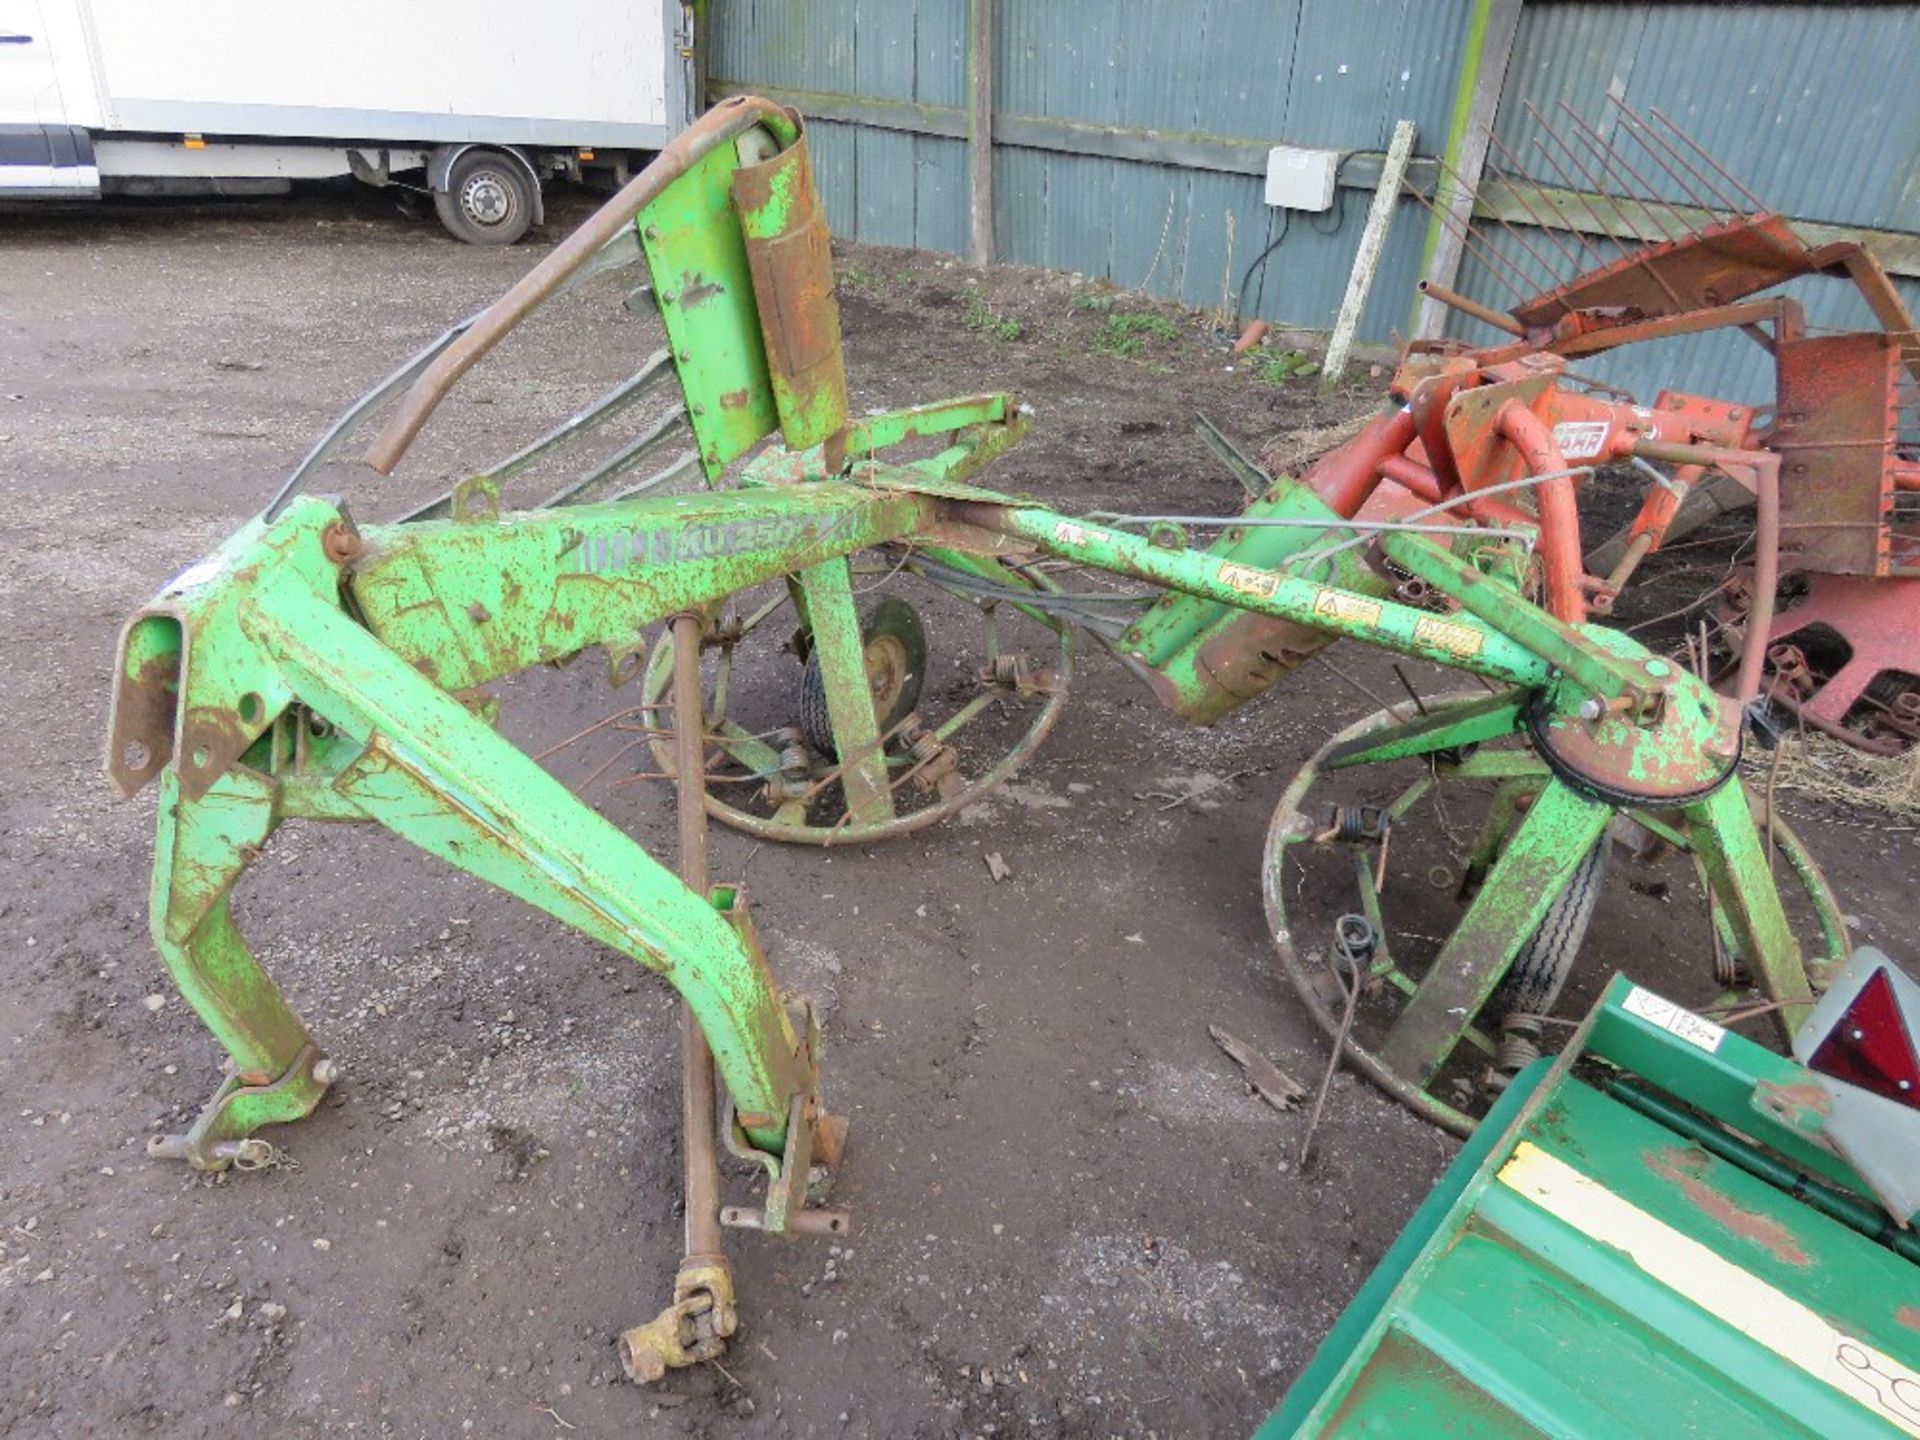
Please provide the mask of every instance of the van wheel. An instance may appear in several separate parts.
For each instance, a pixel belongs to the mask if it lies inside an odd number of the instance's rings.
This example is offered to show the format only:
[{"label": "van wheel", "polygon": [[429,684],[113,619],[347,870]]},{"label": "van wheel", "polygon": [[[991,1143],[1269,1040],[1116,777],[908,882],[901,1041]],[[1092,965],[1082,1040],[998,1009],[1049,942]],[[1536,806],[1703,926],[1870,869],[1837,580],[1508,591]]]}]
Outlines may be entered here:
[{"label": "van wheel", "polygon": [[449,170],[444,190],[436,190],[433,198],[441,223],[456,239],[476,245],[510,245],[523,237],[532,223],[536,198],[534,183],[518,160],[499,151],[473,150],[461,155]]}]

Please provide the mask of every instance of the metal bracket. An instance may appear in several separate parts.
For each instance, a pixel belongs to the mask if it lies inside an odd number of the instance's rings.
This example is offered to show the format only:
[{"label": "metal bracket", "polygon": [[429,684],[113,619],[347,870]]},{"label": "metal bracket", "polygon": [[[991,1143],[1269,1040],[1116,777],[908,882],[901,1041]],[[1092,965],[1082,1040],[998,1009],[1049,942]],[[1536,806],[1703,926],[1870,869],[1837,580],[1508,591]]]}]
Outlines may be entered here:
[{"label": "metal bracket", "polygon": [[186,1133],[150,1137],[146,1153],[156,1159],[183,1159],[196,1171],[215,1172],[235,1166],[243,1171],[270,1167],[279,1153],[274,1146],[251,1135],[262,1125],[292,1121],[310,1113],[337,1075],[336,1066],[311,1043],[303,1047],[280,1077],[266,1085],[248,1084],[239,1074],[228,1075]]}]

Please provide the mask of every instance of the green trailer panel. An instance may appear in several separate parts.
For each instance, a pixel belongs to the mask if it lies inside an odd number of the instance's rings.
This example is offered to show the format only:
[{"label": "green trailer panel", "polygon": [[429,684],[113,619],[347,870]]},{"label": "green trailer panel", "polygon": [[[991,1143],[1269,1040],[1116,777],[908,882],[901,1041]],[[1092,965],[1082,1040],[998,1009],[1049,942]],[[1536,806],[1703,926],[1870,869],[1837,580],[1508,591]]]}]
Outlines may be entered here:
[{"label": "green trailer panel", "polygon": [[[1752,1102],[1806,1071],[1617,979],[1569,1052],[1525,1076],[1522,1089],[1461,1156],[1261,1433],[1260,1440],[1329,1436],[1819,1437],[1823,1440],[1920,1435],[1920,1267],[1890,1221],[1879,1238],[1832,1217],[1803,1198],[1812,1177],[1776,1184],[1787,1126]],[[1717,1128],[1716,1145],[1745,1163],[1721,1158],[1657,1116],[1668,1112],[1639,1095],[1699,1095],[1690,1082],[1709,1073],[1720,1078],[1721,1111],[1688,1109]],[[1858,1213],[1857,1184],[1829,1191]],[[1748,1076],[1744,1094],[1730,1103],[1729,1073]],[[1682,1016],[1669,1029],[1638,1014]]]}]

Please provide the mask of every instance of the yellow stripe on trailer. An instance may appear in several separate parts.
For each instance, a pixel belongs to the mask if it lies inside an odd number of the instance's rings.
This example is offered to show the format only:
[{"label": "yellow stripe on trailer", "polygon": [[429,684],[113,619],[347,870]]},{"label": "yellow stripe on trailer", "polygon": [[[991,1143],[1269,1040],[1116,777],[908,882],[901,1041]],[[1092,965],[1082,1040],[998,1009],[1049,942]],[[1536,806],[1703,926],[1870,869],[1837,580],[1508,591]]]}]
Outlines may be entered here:
[{"label": "yellow stripe on trailer", "polygon": [[1498,1174],[1499,1181],[1541,1209],[1594,1240],[1624,1253],[1647,1275],[1864,1408],[1920,1440],[1920,1374],[1871,1345],[1832,1326],[1816,1312],[1527,1140],[1521,1142]]}]

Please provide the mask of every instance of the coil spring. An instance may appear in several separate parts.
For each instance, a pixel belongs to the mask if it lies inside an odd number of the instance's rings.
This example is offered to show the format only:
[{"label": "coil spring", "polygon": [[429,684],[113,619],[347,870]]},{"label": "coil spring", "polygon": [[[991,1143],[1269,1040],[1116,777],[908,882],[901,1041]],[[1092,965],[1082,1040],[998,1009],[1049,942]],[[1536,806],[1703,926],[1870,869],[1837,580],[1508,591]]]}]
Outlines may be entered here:
[{"label": "coil spring", "polygon": [[993,683],[1011,686],[1017,685],[1024,680],[1025,658],[1016,654],[997,654],[992,659],[990,670],[990,677]]},{"label": "coil spring", "polygon": [[1543,1027],[1542,1017],[1528,1012],[1514,1011],[1507,1014],[1501,1022],[1501,1032],[1493,1062],[1494,1070],[1503,1075],[1514,1075],[1542,1056],[1540,1041]]},{"label": "coil spring", "polygon": [[800,731],[795,727],[787,727],[779,736],[780,748],[778,752],[777,764],[783,778],[790,780],[805,780],[811,765],[811,756]]},{"label": "coil spring", "polygon": [[1370,963],[1377,951],[1378,936],[1373,926],[1365,916],[1355,913],[1346,913],[1335,921],[1335,948],[1343,973],[1351,974]]},{"label": "coil spring", "polygon": [[1337,805],[1330,805],[1323,838],[1349,843],[1381,839],[1388,825],[1385,814],[1379,807],[1363,805]]}]

